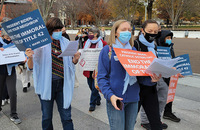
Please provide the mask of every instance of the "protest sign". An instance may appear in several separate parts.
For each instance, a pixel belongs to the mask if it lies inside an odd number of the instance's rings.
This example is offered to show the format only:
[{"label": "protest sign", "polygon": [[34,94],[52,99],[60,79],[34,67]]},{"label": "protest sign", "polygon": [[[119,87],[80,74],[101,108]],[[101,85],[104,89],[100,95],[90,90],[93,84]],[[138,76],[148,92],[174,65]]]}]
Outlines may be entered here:
[{"label": "protest sign", "polygon": [[167,47],[157,46],[157,54],[159,59],[168,60],[166,59],[171,59],[171,56],[170,47]]},{"label": "protest sign", "polygon": [[0,51],[0,56],[1,60],[0,61],[0,65],[9,64],[21,62],[25,61],[25,57],[24,52],[20,52],[17,48],[8,48],[3,51]]},{"label": "protest sign", "polygon": [[178,77],[179,79],[178,75],[175,75],[170,78],[170,82],[168,92],[167,103],[174,101],[175,94],[178,81]]},{"label": "protest sign", "polygon": [[16,45],[17,48],[21,51],[25,51],[26,48],[30,48],[33,50],[39,47],[43,46],[52,42],[51,38],[45,26],[45,24],[40,14],[38,9],[31,12],[16,18],[11,20],[4,23],[2,23],[2,26]]},{"label": "protest sign", "polygon": [[147,76],[149,75],[145,73],[145,71],[151,63],[156,57],[152,52],[143,52],[137,51],[126,49],[114,48],[115,54],[116,52],[117,57],[122,65],[131,77],[132,76]]},{"label": "protest sign", "polygon": [[175,64],[176,69],[181,71],[180,74],[184,76],[191,75],[193,75],[191,66],[189,56],[188,54],[183,54],[185,55],[176,56],[179,57],[179,62],[178,60],[177,64]]},{"label": "protest sign", "polygon": [[98,62],[100,52],[102,48],[97,48],[93,49],[90,48],[86,49],[78,50],[81,52],[81,56],[79,62],[79,66],[85,71],[94,71]]}]

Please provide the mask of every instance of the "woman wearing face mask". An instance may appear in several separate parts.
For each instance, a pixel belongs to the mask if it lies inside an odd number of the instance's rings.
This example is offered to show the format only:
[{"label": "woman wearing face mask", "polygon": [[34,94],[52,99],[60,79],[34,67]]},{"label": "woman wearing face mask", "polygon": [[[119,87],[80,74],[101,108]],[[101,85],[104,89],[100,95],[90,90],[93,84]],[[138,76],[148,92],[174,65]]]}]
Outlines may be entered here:
[{"label": "woman wearing face mask", "polygon": [[[136,50],[133,46],[133,44],[131,32],[131,26],[129,22],[125,20],[118,20],[112,27],[108,42],[109,46],[105,46],[102,50],[99,56],[98,69],[98,76],[97,74],[98,83],[99,87],[107,101],[107,114],[109,119],[110,127],[111,130],[134,130],[135,121],[137,116],[139,96],[139,92],[140,90],[138,82],[136,77],[134,76],[129,76],[129,75],[123,67],[117,58],[113,48],[118,48]],[[159,77],[151,77],[155,79],[154,80]],[[111,57],[108,56],[111,54]]]},{"label": "woman wearing face mask", "polygon": [[[87,80],[90,90],[91,90],[90,103],[89,111],[91,112],[95,110],[96,105],[100,105],[101,104],[100,99],[101,101],[101,98],[98,91],[95,87],[94,82],[94,71],[84,71],[83,74],[86,78],[87,76]],[[94,27],[92,28],[90,28],[89,31],[88,35],[88,39],[85,43],[84,45],[84,49],[91,48],[102,48],[106,45],[108,44],[104,41],[102,39],[100,36],[100,32],[98,28]]]},{"label": "woman wearing face mask", "polygon": [[[137,110],[140,110],[140,106],[142,105],[148,118],[150,124],[150,128],[149,129],[156,130],[162,130],[162,124],[160,118],[159,110],[159,106],[157,92],[156,87],[157,83],[152,80],[151,77],[147,76],[141,76],[137,78],[140,85],[140,96],[139,109]],[[134,41],[134,45],[137,50],[145,52],[152,51],[155,56],[156,54],[156,53],[154,41],[158,34],[158,25],[156,21],[152,20],[148,20],[143,23],[141,31],[139,34],[138,38]],[[142,123],[141,125],[146,128],[148,129],[146,126],[147,125]],[[158,76],[160,77],[157,77],[158,81],[157,79],[158,82],[161,77],[161,75]]]},{"label": "woman wearing face mask", "polygon": [[60,115],[62,124],[64,130],[73,130],[73,123],[71,117],[71,102],[73,94],[74,83],[75,77],[75,68],[74,64],[77,63],[81,53],[77,52],[72,58],[71,56],[57,57],[65,50],[69,43],[69,40],[63,37],[62,36],[62,31],[63,25],[59,18],[52,18],[46,22],[46,26],[49,33],[52,39],[52,43],[40,48],[36,49],[33,52],[29,47],[26,51],[26,54],[29,58],[27,62],[28,68],[33,70],[33,75],[35,91],[38,95],[40,100],[42,113],[42,130],[53,130],[52,117],[54,100],[56,101]]}]

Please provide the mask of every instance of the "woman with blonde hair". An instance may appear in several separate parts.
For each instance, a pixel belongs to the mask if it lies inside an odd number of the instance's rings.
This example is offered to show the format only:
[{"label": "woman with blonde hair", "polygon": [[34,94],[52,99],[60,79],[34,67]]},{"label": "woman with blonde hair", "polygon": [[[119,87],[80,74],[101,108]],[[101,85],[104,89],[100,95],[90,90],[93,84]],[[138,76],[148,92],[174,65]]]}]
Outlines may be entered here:
[{"label": "woman with blonde hair", "polygon": [[[97,77],[98,83],[100,89],[107,101],[107,112],[109,120],[111,130],[134,130],[134,127],[137,115],[138,108],[139,94],[140,88],[136,77],[134,76],[130,76],[123,67],[118,60],[114,51],[113,48],[118,48],[125,49],[136,50],[133,46],[133,44],[131,32],[131,26],[129,22],[125,20],[116,21],[111,30],[111,32],[108,43],[111,46],[105,46],[102,50],[99,57],[98,68],[98,73]],[[158,77],[154,76],[152,76],[152,80],[157,80]],[[109,58],[110,53],[111,57]]]},{"label": "woman with blonde hair", "polygon": [[[129,22],[125,20],[120,20],[116,22],[115,23],[111,29],[111,33],[109,38],[108,45],[103,48],[101,52],[99,57],[98,68],[98,73],[97,78],[99,87],[107,101],[107,112],[109,120],[111,130],[133,130],[134,128],[135,122],[137,115],[138,104],[139,98],[139,85],[137,81],[136,77],[131,76],[130,77],[126,71],[117,59],[113,47],[127,49],[136,50],[132,47],[134,43],[130,40],[132,36],[131,33],[131,27]],[[120,110],[119,106],[121,105],[117,106],[117,102],[122,105],[121,106],[121,110]],[[123,94],[122,93],[126,87],[128,87]],[[110,59],[109,57],[109,52],[111,55]]]}]

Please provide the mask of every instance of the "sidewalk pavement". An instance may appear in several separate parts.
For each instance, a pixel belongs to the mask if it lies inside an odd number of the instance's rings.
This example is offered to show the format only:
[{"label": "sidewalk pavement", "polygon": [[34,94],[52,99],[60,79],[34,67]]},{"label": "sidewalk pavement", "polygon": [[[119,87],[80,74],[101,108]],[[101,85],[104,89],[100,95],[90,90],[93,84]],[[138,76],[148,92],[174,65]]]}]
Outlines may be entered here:
[{"label": "sidewalk pavement", "polygon": [[[199,125],[200,117],[200,102],[188,99],[181,96],[176,96],[175,100],[173,104],[173,111],[177,113],[175,114],[182,119],[180,123],[176,123],[168,120],[162,119],[162,121],[168,124],[168,130],[196,130],[200,129],[200,123]],[[87,85],[86,78],[82,76],[81,71],[77,74],[79,82],[79,87],[75,88],[74,90],[74,94],[72,104],[72,111],[74,107],[75,108],[83,113],[88,115],[106,124],[109,124],[108,121],[106,110],[106,102],[103,96],[104,95],[101,95],[102,99],[102,103],[101,106],[97,106],[95,111],[91,113],[91,112],[88,111],[89,105],[89,101],[90,93],[89,88]],[[188,87],[193,87],[198,88],[199,91],[200,89],[200,76],[199,74],[195,74],[192,76],[187,77],[180,79],[179,78],[178,87],[182,90],[181,86]],[[4,112],[0,112],[0,130],[19,130],[19,127],[10,121],[9,117]],[[137,122],[135,126],[135,130],[144,130],[140,125],[140,114],[138,114]],[[81,123],[77,124],[76,125],[76,121],[74,125],[76,130],[81,130],[81,126],[75,126],[77,125],[81,125]],[[41,114],[38,118],[41,120]],[[22,123],[25,123],[25,121],[22,120]],[[60,116],[54,115],[58,118]],[[97,130],[93,128],[90,129]],[[33,96],[32,94],[29,96]],[[20,118],[20,114],[19,112],[19,116]],[[73,119],[73,115],[72,113],[72,117]],[[30,130],[32,129],[34,128],[30,128]],[[34,93],[34,90],[33,92],[30,93]],[[36,98],[37,96],[33,97]],[[18,102],[20,102],[19,99]],[[17,106],[20,107],[22,106]],[[17,108],[20,109],[22,108]],[[92,127],[92,123],[91,126]]]}]

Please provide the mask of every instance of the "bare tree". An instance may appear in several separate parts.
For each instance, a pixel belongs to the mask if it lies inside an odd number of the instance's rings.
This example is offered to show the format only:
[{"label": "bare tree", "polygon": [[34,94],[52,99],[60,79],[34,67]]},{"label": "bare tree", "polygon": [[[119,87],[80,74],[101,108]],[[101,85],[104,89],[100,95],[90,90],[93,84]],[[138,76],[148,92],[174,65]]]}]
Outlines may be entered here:
[{"label": "bare tree", "polygon": [[82,7],[82,1],[80,0],[60,0],[60,4],[58,5],[60,5],[62,10],[66,13],[67,17],[68,15],[71,21],[71,26],[73,30],[77,20],[77,18],[78,13],[81,11]]},{"label": "bare tree", "polygon": [[37,6],[43,18],[44,22],[46,22],[49,16],[50,11],[53,6],[53,5],[55,1],[56,0],[36,0]]},{"label": "bare tree", "polygon": [[5,0],[1,0],[0,12],[0,16],[1,14]]},{"label": "bare tree", "polygon": [[184,10],[187,10],[191,2],[193,2],[193,0],[159,0],[159,3],[160,1],[163,5],[163,7],[167,12],[171,20],[172,24],[172,30],[176,29],[175,28],[175,26]]},{"label": "bare tree", "polygon": [[125,19],[129,21],[131,20],[131,16],[135,17],[134,16],[135,12],[136,13],[138,5],[140,5],[139,0],[110,0],[109,2],[110,8],[110,12],[111,10],[112,16],[116,19]]}]

